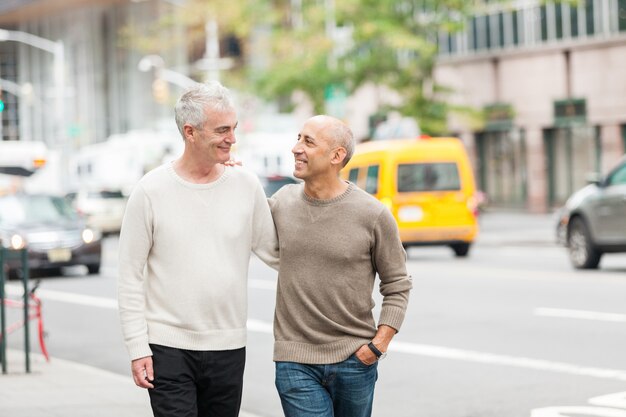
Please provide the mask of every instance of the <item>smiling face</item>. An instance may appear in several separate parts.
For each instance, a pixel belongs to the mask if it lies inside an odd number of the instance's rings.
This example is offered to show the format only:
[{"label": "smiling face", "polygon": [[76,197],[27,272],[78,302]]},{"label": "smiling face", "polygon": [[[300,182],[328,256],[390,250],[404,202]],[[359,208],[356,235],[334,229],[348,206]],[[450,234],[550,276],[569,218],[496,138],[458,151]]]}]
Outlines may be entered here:
[{"label": "smiling face", "polygon": [[185,125],[186,131],[190,133],[197,154],[204,160],[213,164],[219,163],[223,163],[231,159],[231,147],[236,143],[235,130],[237,126],[237,117],[234,110],[218,111],[211,109],[207,109],[206,112],[207,117],[204,125],[200,128],[194,128],[189,125]]},{"label": "smiling face", "polygon": [[303,125],[296,144],[292,150],[295,159],[294,176],[305,181],[320,177],[331,175],[336,175],[345,154],[345,150],[337,146],[334,140],[324,133],[330,126],[331,121],[327,118],[321,116],[317,116],[310,119]]}]

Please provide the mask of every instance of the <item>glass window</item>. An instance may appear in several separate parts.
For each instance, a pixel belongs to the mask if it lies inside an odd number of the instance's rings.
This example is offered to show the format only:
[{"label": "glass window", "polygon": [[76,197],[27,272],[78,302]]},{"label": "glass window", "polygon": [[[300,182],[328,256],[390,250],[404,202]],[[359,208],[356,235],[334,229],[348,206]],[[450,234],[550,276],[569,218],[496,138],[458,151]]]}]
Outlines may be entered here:
[{"label": "glass window", "polygon": [[443,162],[439,163],[400,164],[398,167],[398,185],[397,183],[398,192],[412,192],[435,191],[460,190],[460,181],[457,164],[453,162]]},{"label": "glass window", "polygon": [[608,185],[626,185],[626,163],[624,163],[615,171],[611,174],[608,180]]},{"label": "glass window", "polygon": [[548,39],[548,27],[547,10],[545,5],[540,7],[541,35],[541,40],[543,41],[547,41]]},{"label": "glass window", "polygon": [[556,38],[558,39],[562,39],[563,37],[563,21],[562,23],[563,15],[563,5],[560,3],[554,5],[555,15],[555,30]]},{"label": "glass window", "polygon": [[469,49],[472,50],[477,50],[479,49],[478,44],[478,34],[477,23],[478,19],[476,17],[472,17],[470,23],[470,30]]},{"label": "glass window", "polygon": [[520,36],[519,32],[518,11],[513,11],[512,14],[512,18],[513,24],[512,22],[513,30],[513,44],[515,45],[519,45]]},{"label": "glass window", "polygon": [[618,25],[619,31],[626,31],[626,0],[618,0]]},{"label": "glass window", "polygon": [[451,33],[453,34],[450,34],[448,39],[449,47],[449,52],[452,54],[456,52],[457,52],[458,48],[457,43],[457,36],[455,33]]},{"label": "glass window", "polygon": [[348,180],[354,184],[358,183],[357,182],[359,171],[359,169],[358,168],[354,168],[349,171],[349,173]]},{"label": "glass window", "polygon": [[498,20],[498,36],[498,45],[496,46],[503,47],[505,44],[505,30],[504,19],[504,15],[503,13],[499,13],[497,18]]},{"label": "glass window", "polygon": [[492,27],[492,21],[491,16],[488,15],[483,17],[483,19],[485,27],[485,44],[487,49],[491,49],[493,45],[494,46],[491,38],[492,34],[492,31],[496,29]]},{"label": "glass window", "polygon": [[594,33],[594,0],[586,0],[585,3],[586,25],[586,31],[587,35],[593,35]]},{"label": "glass window", "polygon": [[367,170],[366,182],[365,185],[365,191],[371,194],[376,194],[378,191],[379,165],[375,165],[373,166],[369,166]]},{"label": "glass window", "polygon": [[38,196],[25,196],[23,197],[9,196],[0,200],[0,219],[7,224],[18,224],[24,222],[41,223],[62,221],[68,219],[73,219],[77,218],[77,214],[69,205],[66,200],[60,197]]},{"label": "glass window", "polygon": [[578,8],[575,6],[570,6],[570,31],[571,37],[578,37],[579,35],[578,18]]}]

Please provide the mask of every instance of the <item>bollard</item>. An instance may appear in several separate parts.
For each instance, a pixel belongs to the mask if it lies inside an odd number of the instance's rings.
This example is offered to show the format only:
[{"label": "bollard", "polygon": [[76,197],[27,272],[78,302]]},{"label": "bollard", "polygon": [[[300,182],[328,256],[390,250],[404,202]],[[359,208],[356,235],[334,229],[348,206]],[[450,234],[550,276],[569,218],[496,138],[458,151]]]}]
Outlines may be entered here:
[{"label": "bollard", "polygon": [[0,346],[0,350],[2,366],[2,373],[6,375],[7,371],[6,348],[7,342],[5,306],[5,275],[4,262],[11,257],[19,257],[21,261],[22,279],[24,292],[23,299],[24,341],[25,365],[26,373],[30,373],[30,335],[29,312],[29,297],[28,284],[29,278],[28,253],[28,249],[14,250],[10,250],[0,247],[0,324],[2,335]]},{"label": "bollard", "polygon": [[24,294],[23,293],[24,305],[24,331],[25,339],[24,343],[25,355],[25,361],[26,373],[30,373],[30,336],[29,303],[29,295],[28,284],[29,278],[28,255],[28,249],[21,249],[21,255],[23,288]]},{"label": "bollard", "polygon": [[2,369],[2,373],[7,374],[6,347],[6,331],[5,304],[4,300],[5,298],[4,285],[5,281],[4,270],[4,255],[5,249],[0,246],[0,332],[2,336],[0,342],[0,352]]}]

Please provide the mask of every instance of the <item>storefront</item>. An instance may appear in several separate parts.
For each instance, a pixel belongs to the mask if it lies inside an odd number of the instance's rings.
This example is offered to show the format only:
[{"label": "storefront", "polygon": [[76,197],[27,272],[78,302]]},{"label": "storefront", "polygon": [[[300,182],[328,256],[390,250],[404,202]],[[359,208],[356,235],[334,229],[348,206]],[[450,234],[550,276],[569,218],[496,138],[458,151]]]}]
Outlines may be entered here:
[{"label": "storefront", "polygon": [[477,166],[479,187],[488,197],[490,204],[505,207],[524,207],[527,199],[527,179],[526,160],[527,156],[524,130],[513,126],[513,113],[512,106],[505,104],[492,104],[484,108],[486,120],[485,130],[475,134],[478,160]]},{"label": "storefront", "polygon": [[601,172],[601,163],[602,147],[599,127],[589,125],[586,116],[586,101],[583,99],[560,100],[554,103],[554,126],[544,130],[544,142],[548,172],[548,193],[547,200],[549,207],[561,206],[573,192],[581,188],[587,184],[589,173]]}]

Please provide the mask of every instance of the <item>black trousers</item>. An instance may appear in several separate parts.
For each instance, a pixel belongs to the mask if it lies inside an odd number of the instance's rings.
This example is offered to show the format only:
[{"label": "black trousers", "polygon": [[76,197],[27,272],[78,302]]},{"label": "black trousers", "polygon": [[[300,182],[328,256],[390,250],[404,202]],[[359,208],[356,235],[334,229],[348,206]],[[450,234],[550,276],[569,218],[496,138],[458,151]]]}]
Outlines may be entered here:
[{"label": "black trousers", "polygon": [[155,417],[237,417],[240,409],[242,394],[245,359],[245,347],[236,350],[216,351],[192,351],[150,344],[153,354],[154,382],[154,388],[149,390],[151,405]]}]

